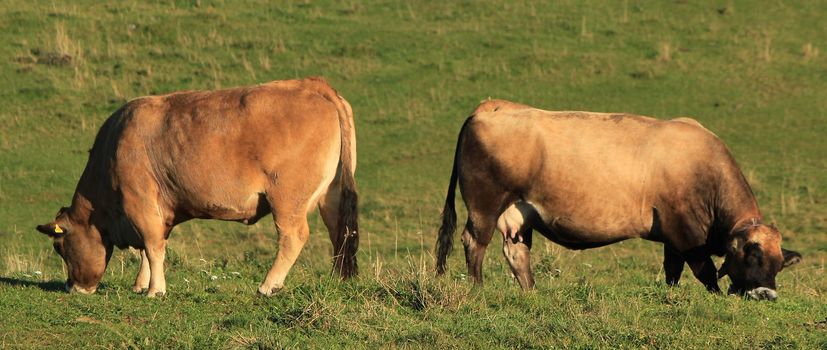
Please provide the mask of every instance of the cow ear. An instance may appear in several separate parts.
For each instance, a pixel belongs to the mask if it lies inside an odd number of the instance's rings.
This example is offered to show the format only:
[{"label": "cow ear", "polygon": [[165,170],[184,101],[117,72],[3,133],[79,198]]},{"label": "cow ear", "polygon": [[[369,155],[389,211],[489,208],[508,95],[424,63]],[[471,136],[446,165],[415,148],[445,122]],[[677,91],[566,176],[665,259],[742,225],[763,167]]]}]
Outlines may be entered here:
[{"label": "cow ear", "polygon": [[50,223],[42,225],[38,225],[37,228],[38,231],[47,235],[54,238],[62,237],[66,232],[65,228],[61,227],[59,224],[53,223]]},{"label": "cow ear", "polygon": [[802,258],[801,254],[795,251],[789,250],[782,248],[782,253],[784,258],[784,262],[782,268],[785,268],[800,262]]}]

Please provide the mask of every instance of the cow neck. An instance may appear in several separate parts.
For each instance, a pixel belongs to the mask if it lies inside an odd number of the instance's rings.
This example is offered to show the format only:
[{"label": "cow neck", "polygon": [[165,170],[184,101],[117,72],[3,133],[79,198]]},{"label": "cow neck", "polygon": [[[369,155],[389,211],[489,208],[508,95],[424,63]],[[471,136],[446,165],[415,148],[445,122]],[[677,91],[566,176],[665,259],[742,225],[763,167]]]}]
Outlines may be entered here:
[{"label": "cow neck", "polygon": [[73,198],[72,205],[66,213],[71,221],[76,224],[87,226],[89,225],[91,214],[92,216],[93,208],[92,203],[84,196],[77,190]]},{"label": "cow neck", "polygon": [[763,219],[759,216],[744,217],[736,221],[732,228],[730,232],[734,233],[745,229],[763,225]]},{"label": "cow neck", "polygon": [[724,181],[720,193],[718,213],[721,228],[725,228],[727,235],[731,235],[732,231],[738,228],[755,222],[759,224],[763,221],[763,217],[760,211],[755,197],[751,189],[744,178],[739,172],[738,176],[734,179],[730,181]]},{"label": "cow neck", "polygon": [[116,203],[110,195],[112,186],[111,179],[108,175],[108,170],[112,165],[110,159],[103,157],[102,153],[98,151],[98,153],[93,146],[87,165],[78,182],[69,212],[71,218],[76,223],[88,226],[92,224],[92,216],[96,210],[105,209],[108,207],[105,203]]}]

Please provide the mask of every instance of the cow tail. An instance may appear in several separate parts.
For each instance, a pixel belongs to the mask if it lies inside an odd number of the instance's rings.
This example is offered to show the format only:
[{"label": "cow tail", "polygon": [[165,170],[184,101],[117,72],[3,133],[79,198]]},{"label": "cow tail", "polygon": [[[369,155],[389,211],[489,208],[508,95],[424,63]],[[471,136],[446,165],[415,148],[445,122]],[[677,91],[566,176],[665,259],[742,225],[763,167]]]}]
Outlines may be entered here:
[{"label": "cow tail", "polygon": [[442,275],[446,270],[446,263],[447,257],[453,249],[454,234],[456,230],[456,223],[457,219],[455,205],[455,195],[458,176],[458,165],[460,157],[460,147],[463,135],[471,118],[470,116],[462,126],[457,141],[450,180],[445,202],[441,217],[442,222],[438,232],[436,248],[437,254],[437,264],[436,262],[437,275]]},{"label": "cow tail", "polygon": [[340,159],[341,163],[341,194],[339,209],[338,227],[341,231],[339,239],[344,240],[340,247],[341,251],[334,254],[341,254],[341,266],[336,266],[344,279],[357,275],[358,271],[357,260],[357,254],[359,239],[358,214],[358,195],[354,175],[355,144],[353,119],[352,110],[348,102],[339,96],[339,117],[341,137]]}]

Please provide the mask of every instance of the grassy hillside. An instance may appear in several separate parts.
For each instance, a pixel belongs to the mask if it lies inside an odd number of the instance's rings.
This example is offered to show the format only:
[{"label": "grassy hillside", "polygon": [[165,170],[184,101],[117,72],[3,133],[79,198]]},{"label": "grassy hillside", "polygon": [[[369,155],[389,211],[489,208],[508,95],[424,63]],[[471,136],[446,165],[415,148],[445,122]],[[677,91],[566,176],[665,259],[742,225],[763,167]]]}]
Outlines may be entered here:
[{"label": "grassy hillside", "polygon": [[[812,1],[779,2],[725,1],[587,1],[532,2],[514,1],[297,1],[179,1],[65,2],[8,0],[0,4],[0,194],[0,315],[0,347],[98,347],[113,348],[297,347],[652,348],[827,348],[827,171],[827,21],[827,3]],[[785,246],[803,253],[804,262],[778,275],[780,301],[760,303],[706,293],[686,269],[681,286],[668,289],[663,283],[660,246],[643,240],[575,253],[539,238],[532,254],[539,288],[532,293],[521,292],[504,265],[499,241],[491,245],[485,266],[486,286],[474,289],[466,280],[461,248],[452,257],[447,278],[433,278],[433,245],[460,124],[479,101],[488,97],[509,99],[547,109],[627,112],[665,118],[692,115],[727,142],[752,185],[765,216],[781,226]],[[330,244],[318,214],[311,215],[311,237],[279,296],[262,298],[254,292],[275,257],[276,235],[271,219],[252,226],[197,220],[174,229],[166,266],[169,296],[153,301],[129,291],[139,262],[131,251],[116,252],[97,295],[68,295],[61,291],[65,273],[47,238],[33,230],[69,202],[98,127],[122,103],[137,96],[189,89],[214,89],[322,74],[352,103],[357,123],[362,229],[359,278],[345,284],[330,276]]]}]

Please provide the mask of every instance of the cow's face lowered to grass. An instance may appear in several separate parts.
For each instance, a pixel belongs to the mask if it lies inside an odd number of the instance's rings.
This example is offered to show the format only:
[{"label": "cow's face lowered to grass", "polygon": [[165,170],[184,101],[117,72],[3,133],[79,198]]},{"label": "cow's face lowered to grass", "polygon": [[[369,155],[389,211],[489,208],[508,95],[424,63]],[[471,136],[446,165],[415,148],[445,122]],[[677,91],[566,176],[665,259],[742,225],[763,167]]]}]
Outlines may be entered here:
[{"label": "cow's face lowered to grass", "polygon": [[781,236],[775,226],[752,223],[747,226],[739,229],[732,233],[725,261],[718,272],[719,278],[729,275],[731,282],[729,293],[734,294],[745,295],[751,298],[773,300],[777,298],[775,277],[783,268],[801,261],[801,255],[797,252],[781,248]]},{"label": "cow's face lowered to grass", "polygon": [[[571,249],[591,249],[633,238],[642,238],[663,244],[663,271],[667,285],[677,285],[686,265],[709,292],[720,292],[719,278],[728,275],[733,283],[730,292],[770,301],[777,297],[775,277],[781,269],[800,260],[800,254],[781,249],[781,235],[775,227],[761,224],[763,218],[756,199],[735,159],[721,139],[693,118],[666,120],[628,114],[573,111],[546,111],[506,101],[484,101],[466,121],[460,130],[437,242],[437,274],[443,274],[456,230],[455,189],[459,187],[468,215],[462,236],[469,277],[481,284],[484,255],[496,229],[503,233],[503,253],[515,277],[524,289],[534,288],[530,259],[533,232],[537,232],[554,242]],[[718,270],[712,256],[725,256],[725,264]],[[513,143],[514,135],[519,135],[519,143]]]},{"label": "cow's face lowered to grass", "polygon": [[309,236],[308,213],[318,208],[333,244],[334,268],[344,279],[357,274],[356,252],[358,248],[358,197],[354,176],[356,161],[355,131],[351,106],[321,77],[299,80],[274,81],[254,86],[212,91],[183,92],[132,99],[108,117],[96,135],[86,167],[79,180],[70,207],[60,211],[54,220],[36,228],[52,238],[56,251],[63,258],[68,273],[67,290],[88,293],[94,292],[104,273],[113,248],[135,248],[141,250],[141,263],[132,290],[150,297],[163,296],[166,292],[164,269],[167,241],[174,226],[192,219],[210,219],[239,222],[251,225],[271,213],[279,234],[279,249],[275,260],[258,289],[259,293],[270,296],[279,291]]},{"label": "cow's face lowered to grass", "polygon": [[69,218],[64,207],[58,214],[54,221],[46,224],[37,226],[37,230],[52,238],[55,251],[60,255],[64,262],[67,272],[66,290],[70,292],[79,292],[85,294],[90,294],[95,292],[103,276],[112,251],[112,246],[105,243],[101,235],[94,226],[75,223]]}]

